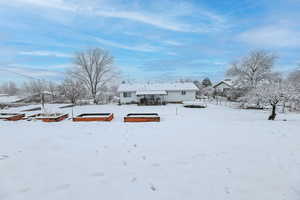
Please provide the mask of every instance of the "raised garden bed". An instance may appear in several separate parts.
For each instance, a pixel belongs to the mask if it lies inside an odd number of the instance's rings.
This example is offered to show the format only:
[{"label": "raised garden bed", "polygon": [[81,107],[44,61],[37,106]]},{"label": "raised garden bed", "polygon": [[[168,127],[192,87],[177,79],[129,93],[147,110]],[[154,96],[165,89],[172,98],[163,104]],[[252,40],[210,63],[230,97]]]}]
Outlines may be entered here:
[{"label": "raised garden bed", "polygon": [[79,115],[73,118],[74,123],[75,122],[79,122],[83,121],[87,122],[92,121],[110,121],[112,120],[114,116],[113,117],[113,113],[86,113]]},{"label": "raised garden bed", "polygon": [[0,119],[5,120],[11,121],[15,121],[22,120],[25,116],[25,114],[17,113],[0,113]]},{"label": "raised garden bed", "polygon": [[21,111],[22,112],[26,112],[37,111],[41,110],[41,107],[34,107],[36,108],[32,108]]},{"label": "raised garden bed", "polygon": [[124,122],[160,122],[160,118],[158,114],[156,113],[130,113],[129,115],[128,113],[126,117],[124,117]]},{"label": "raised garden bed", "polygon": [[195,102],[192,101],[190,102],[183,102],[183,106],[187,108],[205,108],[208,107],[204,104],[200,102],[194,101]]},{"label": "raised garden bed", "polygon": [[264,108],[263,107],[255,106],[249,106],[245,107],[245,109],[254,110],[264,110]]},{"label": "raised garden bed", "polygon": [[30,117],[34,117],[36,120],[40,120],[44,122],[58,122],[63,120],[67,118],[68,118],[68,114],[54,113],[52,114],[38,114],[30,116]]}]

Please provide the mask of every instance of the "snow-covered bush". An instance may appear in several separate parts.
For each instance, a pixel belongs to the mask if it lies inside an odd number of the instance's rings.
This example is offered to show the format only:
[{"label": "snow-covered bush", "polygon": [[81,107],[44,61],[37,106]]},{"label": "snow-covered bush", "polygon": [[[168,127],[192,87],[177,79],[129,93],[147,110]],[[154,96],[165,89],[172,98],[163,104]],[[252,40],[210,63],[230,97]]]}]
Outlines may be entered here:
[{"label": "snow-covered bush", "polygon": [[245,102],[250,103],[257,105],[257,107],[266,106],[271,106],[272,110],[272,112],[270,116],[269,115],[269,120],[274,120],[276,116],[276,109],[278,104],[280,103],[284,104],[294,98],[296,95],[294,87],[289,84],[285,82],[271,82],[263,84],[260,85],[256,88],[250,91],[243,99]]}]

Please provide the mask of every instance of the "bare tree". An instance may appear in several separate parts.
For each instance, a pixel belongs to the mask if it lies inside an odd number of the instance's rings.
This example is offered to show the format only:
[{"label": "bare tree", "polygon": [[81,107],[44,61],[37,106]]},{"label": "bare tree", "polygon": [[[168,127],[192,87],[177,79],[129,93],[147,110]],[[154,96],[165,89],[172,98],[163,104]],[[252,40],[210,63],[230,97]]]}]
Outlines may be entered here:
[{"label": "bare tree", "polygon": [[300,92],[300,69],[297,69],[293,71],[289,74],[288,79],[289,83],[290,81],[290,84],[294,85],[296,89]]},{"label": "bare tree", "polygon": [[49,92],[51,96],[51,101],[53,102],[55,98],[57,90],[58,89],[56,84],[52,81],[48,81],[47,84],[47,89]]},{"label": "bare tree", "polygon": [[10,82],[4,83],[2,84],[0,90],[2,92],[10,96],[16,95],[17,94],[19,90],[15,82],[12,81],[8,81]]},{"label": "bare tree", "polygon": [[114,75],[113,66],[113,58],[108,52],[98,48],[94,49],[90,49],[84,52],[80,52],[76,54],[74,61],[75,67],[76,67],[72,74],[76,79],[83,83],[88,90],[95,104],[98,104],[100,96],[101,91],[112,79]]},{"label": "bare tree", "polygon": [[39,95],[43,93],[47,88],[47,82],[43,80],[29,80],[31,81],[24,82],[23,87],[25,88],[23,88],[26,93],[32,95]]},{"label": "bare tree", "polygon": [[265,79],[266,80],[271,78],[275,78],[274,73],[272,73],[272,69],[275,61],[277,57],[273,54],[263,50],[258,50],[254,51],[250,52],[251,53],[240,60],[235,62],[233,62],[231,66],[227,72],[227,76],[235,78],[237,84],[245,88],[251,89],[255,88],[259,85],[257,84],[263,83]]},{"label": "bare tree", "polygon": [[86,93],[85,89],[82,83],[82,82],[79,81],[71,78],[69,77],[70,78],[66,78],[60,88],[61,92],[65,97],[67,99],[73,104],[76,104],[78,100],[82,98]]}]

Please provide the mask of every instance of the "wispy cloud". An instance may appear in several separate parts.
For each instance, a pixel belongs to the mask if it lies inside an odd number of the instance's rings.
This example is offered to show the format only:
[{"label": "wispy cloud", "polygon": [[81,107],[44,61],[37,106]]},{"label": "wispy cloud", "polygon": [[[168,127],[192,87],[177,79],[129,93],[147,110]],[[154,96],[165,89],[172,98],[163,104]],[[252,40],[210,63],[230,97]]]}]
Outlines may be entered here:
[{"label": "wispy cloud", "polygon": [[162,42],[168,45],[175,46],[181,46],[184,44],[182,43],[177,41],[171,40],[166,40]]},{"label": "wispy cloud", "polygon": [[[226,19],[222,16],[202,8],[197,10],[195,8],[196,13],[188,13],[186,12],[187,8],[183,8],[184,12],[183,14],[177,11],[168,14],[168,11],[164,11],[164,12],[152,10],[151,12],[147,12],[146,10],[138,9],[135,10],[122,8],[118,5],[113,4],[106,1],[98,1],[98,7],[93,4],[88,4],[94,1],[74,1],[69,1],[69,2],[62,0],[49,0],[45,1],[41,0],[12,0],[9,2],[5,2],[4,4],[35,6],[52,9],[73,12],[77,14],[91,15],[95,16],[120,19],[133,21],[145,24],[151,25],[158,28],[172,31],[183,32],[206,33],[223,29],[226,25]],[[187,16],[189,15],[196,14],[198,23],[192,24],[180,20],[177,18],[183,15]],[[191,12],[191,5],[188,9]]]},{"label": "wispy cloud", "polygon": [[63,53],[59,52],[45,51],[23,51],[18,53],[21,55],[38,56],[53,57],[70,58],[72,57],[72,54]]},{"label": "wispy cloud", "polygon": [[257,28],[244,32],[238,35],[238,40],[251,45],[267,48],[267,47],[286,48],[292,48],[296,47],[298,48],[300,44],[300,30],[295,29],[278,25],[277,26],[273,25],[269,26]]},{"label": "wispy cloud", "polygon": [[134,51],[149,52],[154,52],[159,50],[159,48],[157,47],[152,46],[148,44],[130,45],[132,46],[122,44],[120,43],[108,40],[106,40],[99,38],[95,38],[96,41],[104,45],[113,47],[117,48],[130,50]]}]

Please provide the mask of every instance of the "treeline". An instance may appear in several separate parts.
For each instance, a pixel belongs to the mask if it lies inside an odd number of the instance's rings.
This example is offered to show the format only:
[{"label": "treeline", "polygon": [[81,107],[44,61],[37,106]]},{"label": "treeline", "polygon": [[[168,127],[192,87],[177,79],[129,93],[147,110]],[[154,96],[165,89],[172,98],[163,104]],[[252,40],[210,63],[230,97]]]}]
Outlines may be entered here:
[{"label": "treeline", "polygon": [[41,79],[33,78],[25,82],[18,87],[13,81],[2,84],[0,88],[0,93],[10,95],[8,96],[18,95],[25,96],[24,101],[32,102],[36,102],[40,101],[42,97],[53,103],[65,103],[67,102],[75,104],[79,101],[91,102],[96,104],[109,102],[116,96],[118,81],[118,74],[114,66],[114,59],[108,52],[101,49],[96,48],[94,49],[90,49],[86,51],[76,53],[73,60],[73,67],[65,73],[65,79],[61,82],[57,82]]}]

